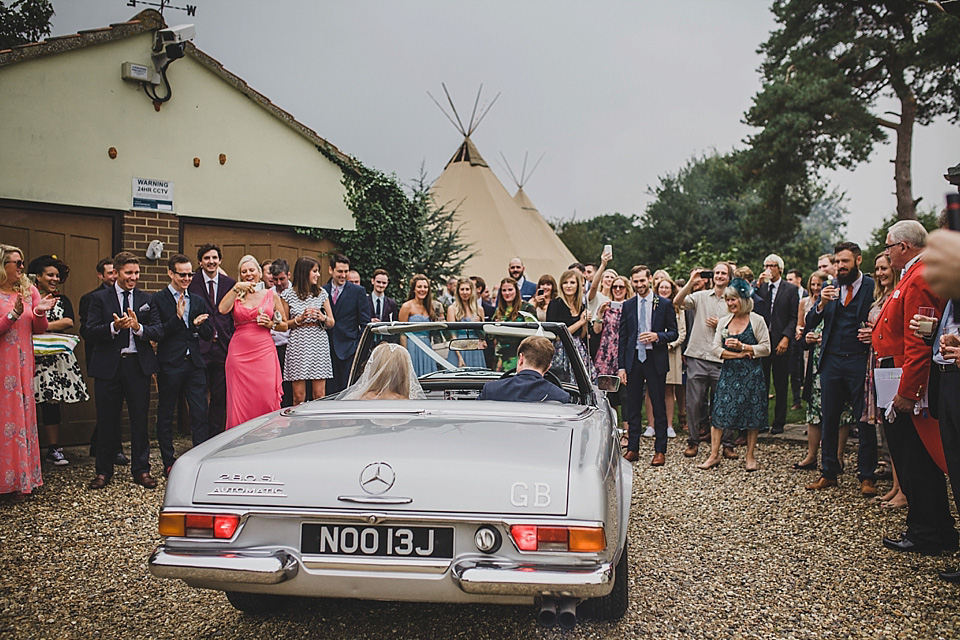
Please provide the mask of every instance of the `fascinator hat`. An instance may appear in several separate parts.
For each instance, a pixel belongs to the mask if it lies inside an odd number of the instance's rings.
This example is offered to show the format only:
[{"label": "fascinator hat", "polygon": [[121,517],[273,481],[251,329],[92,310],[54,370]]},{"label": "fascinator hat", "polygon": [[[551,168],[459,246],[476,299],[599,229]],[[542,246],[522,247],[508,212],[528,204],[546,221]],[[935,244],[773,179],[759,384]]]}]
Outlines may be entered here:
[{"label": "fascinator hat", "polygon": [[743,299],[750,299],[754,293],[754,288],[745,280],[741,278],[734,278],[730,283],[730,287],[736,290],[739,297]]}]

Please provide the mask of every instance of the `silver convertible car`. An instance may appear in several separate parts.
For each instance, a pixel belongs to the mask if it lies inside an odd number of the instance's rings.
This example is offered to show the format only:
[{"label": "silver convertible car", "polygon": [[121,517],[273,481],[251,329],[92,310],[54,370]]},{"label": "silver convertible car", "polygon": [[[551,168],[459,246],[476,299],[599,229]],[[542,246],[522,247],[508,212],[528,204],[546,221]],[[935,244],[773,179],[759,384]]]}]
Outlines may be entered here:
[{"label": "silver convertible car", "polygon": [[[169,478],[158,525],[163,541],[148,559],[153,576],[183,580],[192,587],[221,590],[240,611],[270,613],[295,597],[350,598],[398,601],[523,604],[537,605],[541,624],[573,627],[578,616],[610,620],[623,616],[628,603],[627,529],[633,471],[620,455],[616,416],[600,387],[613,392],[619,382],[606,376],[592,382],[565,326],[551,323],[445,323],[370,324],[363,333],[351,374],[351,383],[362,376],[373,348],[381,341],[401,343],[410,351],[422,392],[416,399],[347,400],[340,394],[261,416],[193,448],[178,459]],[[485,383],[514,374],[486,368],[491,350],[507,355],[529,335],[544,335],[558,347],[553,366],[544,377],[570,394],[569,404],[502,402],[477,399]]]}]

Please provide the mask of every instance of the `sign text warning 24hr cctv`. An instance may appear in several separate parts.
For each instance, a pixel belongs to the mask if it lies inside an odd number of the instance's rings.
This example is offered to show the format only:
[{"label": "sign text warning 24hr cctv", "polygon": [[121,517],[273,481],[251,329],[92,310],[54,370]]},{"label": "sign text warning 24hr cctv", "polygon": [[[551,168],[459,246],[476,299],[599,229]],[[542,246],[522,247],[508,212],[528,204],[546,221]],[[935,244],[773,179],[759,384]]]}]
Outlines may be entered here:
[{"label": "sign text warning 24hr cctv", "polygon": [[174,183],[171,181],[140,178],[134,177],[132,181],[132,208],[138,210],[163,211],[173,211],[174,193]]}]

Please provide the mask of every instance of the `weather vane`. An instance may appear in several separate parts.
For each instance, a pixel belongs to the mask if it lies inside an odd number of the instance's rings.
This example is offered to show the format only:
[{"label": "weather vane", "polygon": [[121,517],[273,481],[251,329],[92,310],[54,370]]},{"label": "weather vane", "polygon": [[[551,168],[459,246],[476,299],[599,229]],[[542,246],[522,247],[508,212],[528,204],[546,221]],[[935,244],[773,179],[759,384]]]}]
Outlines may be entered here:
[{"label": "weather vane", "polygon": [[157,7],[162,17],[165,8],[185,11],[188,16],[195,16],[196,12],[197,6],[188,4],[184,6],[175,6],[171,4],[171,0],[160,0],[157,2],[153,2],[142,0],[128,0],[127,5],[135,8],[139,5],[143,5]]}]

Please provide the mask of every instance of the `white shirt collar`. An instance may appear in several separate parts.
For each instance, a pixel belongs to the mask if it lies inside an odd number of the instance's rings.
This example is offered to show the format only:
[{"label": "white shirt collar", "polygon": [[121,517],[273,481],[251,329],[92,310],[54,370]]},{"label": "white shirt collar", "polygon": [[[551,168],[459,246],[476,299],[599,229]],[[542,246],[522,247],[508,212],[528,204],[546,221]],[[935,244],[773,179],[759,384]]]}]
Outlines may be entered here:
[{"label": "white shirt collar", "polygon": [[909,269],[923,256],[922,252],[916,256],[907,263],[901,271],[901,278],[903,278]]}]

